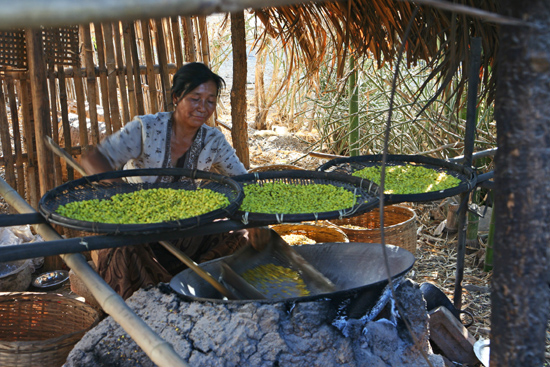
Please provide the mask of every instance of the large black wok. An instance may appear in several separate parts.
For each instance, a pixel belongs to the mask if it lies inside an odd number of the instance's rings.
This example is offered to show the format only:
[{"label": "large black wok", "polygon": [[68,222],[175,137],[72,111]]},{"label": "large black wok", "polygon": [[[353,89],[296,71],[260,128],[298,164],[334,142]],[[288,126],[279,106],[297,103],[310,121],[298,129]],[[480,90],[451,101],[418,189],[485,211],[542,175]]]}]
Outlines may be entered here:
[{"label": "large black wok", "polygon": [[[170,285],[174,290],[190,301],[234,302],[262,302],[266,303],[285,302],[289,303],[311,301],[322,299],[329,299],[340,306],[345,303],[345,314],[351,317],[364,314],[374,306],[388,283],[382,245],[370,243],[354,243],[324,243],[312,245],[293,246],[294,249],[319,271],[335,284],[338,290],[334,292],[317,294],[304,297],[255,300],[227,300],[214,288],[190,269],[186,269],[178,274],[171,280]],[[395,280],[408,272],[413,266],[415,259],[413,254],[402,248],[387,244],[385,248],[388,256],[391,277]],[[201,267],[215,278],[220,279],[222,258],[200,264]]]}]

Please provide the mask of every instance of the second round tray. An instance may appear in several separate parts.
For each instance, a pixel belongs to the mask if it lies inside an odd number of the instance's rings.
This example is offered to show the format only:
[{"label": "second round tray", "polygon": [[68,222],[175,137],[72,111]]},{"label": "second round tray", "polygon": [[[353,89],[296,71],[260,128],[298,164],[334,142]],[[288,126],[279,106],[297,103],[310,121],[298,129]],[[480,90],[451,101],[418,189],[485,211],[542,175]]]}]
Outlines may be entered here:
[{"label": "second round tray", "polygon": [[[405,202],[420,202],[438,200],[472,190],[475,186],[477,181],[477,175],[473,169],[465,166],[443,160],[430,157],[415,155],[387,155],[386,166],[404,165],[409,164],[422,166],[440,172],[444,172],[459,179],[460,183],[456,186],[445,190],[433,191],[423,193],[407,194],[384,194],[385,204]],[[317,171],[327,172],[331,172],[350,175],[354,172],[367,167],[377,166],[381,166],[382,162],[382,155],[364,155],[352,157],[338,158],[329,161],[318,167]]]},{"label": "second round tray", "polygon": [[[212,222],[216,219],[229,217],[241,204],[243,197],[242,187],[236,182],[228,177],[210,172],[176,168],[165,168],[163,169],[144,169],[113,171],[85,177],[61,185],[47,192],[41,199],[39,203],[39,212],[50,222],[68,228],[94,233],[115,234],[140,234],[159,233],[164,231],[188,229]],[[109,223],[101,223],[74,219],[63,216],[56,212],[59,206],[76,201],[96,199],[109,199],[115,195],[156,188],[169,188],[179,190],[187,190],[208,189],[226,196],[229,202],[228,206],[199,215],[183,219],[152,223],[127,224]],[[172,176],[184,180],[168,183],[159,182],[151,183],[136,183],[118,182],[110,183],[102,180],[130,177],[137,176]]]},{"label": "second round tray", "polygon": [[300,185],[323,184],[332,185],[349,190],[357,195],[356,203],[352,207],[339,210],[313,213],[276,213],[246,212],[240,208],[234,213],[233,218],[244,223],[253,222],[275,223],[311,221],[342,218],[357,215],[370,210],[377,206],[379,202],[378,186],[371,181],[343,174],[302,170],[288,170],[286,171],[274,171],[258,172],[232,177],[237,182],[244,185],[249,184],[258,184],[260,185],[271,182],[281,182],[289,184]]}]

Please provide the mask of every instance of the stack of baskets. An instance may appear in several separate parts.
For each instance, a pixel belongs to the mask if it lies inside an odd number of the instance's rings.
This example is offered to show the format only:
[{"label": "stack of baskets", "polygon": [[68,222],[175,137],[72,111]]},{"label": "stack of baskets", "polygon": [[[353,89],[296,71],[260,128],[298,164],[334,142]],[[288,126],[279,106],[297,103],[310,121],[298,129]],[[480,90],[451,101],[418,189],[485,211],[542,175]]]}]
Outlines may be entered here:
[{"label": "stack of baskets", "polygon": [[0,294],[0,366],[25,367],[60,366],[64,364],[68,355],[75,345],[87,331],[99,322],[99,313],[92,307],[80,301],[52,293],[16,292]]},{"label": "stack of baskets", "polygon": [[[384,235],[385,243],[401,247],[409,251],[414,255],[416,251],[417,241],[417,235],[416,214],[412,209],[402,206],[393,205],[384,207]],[[358,216],[333,220],[329,221],[345,232],[351,242],[380,243],[381,239],[380,214],[379,208]]]}]

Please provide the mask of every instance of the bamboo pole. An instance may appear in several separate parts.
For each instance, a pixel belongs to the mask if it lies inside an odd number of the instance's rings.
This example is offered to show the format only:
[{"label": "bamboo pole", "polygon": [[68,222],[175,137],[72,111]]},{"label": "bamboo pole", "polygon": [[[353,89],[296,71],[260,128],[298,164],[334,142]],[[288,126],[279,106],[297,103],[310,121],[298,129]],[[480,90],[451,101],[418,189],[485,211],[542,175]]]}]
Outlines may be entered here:
[{"label": "bamboo pole", "polygon": [[132,23],[129,29],[129,33],[131,41],[130,44],[132,59],[134,66],[134,81],[137,110],[137,114],[141,115],[145,114],[144,103],[143,91],[142,87],[140,67],[140,62],[138,53],[138,49],[136,33],[136,29],[137,23]]},{"label": "bamboo pole", "polygon": [[139,74],[135,76],[134,73],[134,64],[132,56],[131,42],[135,42],[131,37],[130,27],[133,28],[133,23],[127,22],[123,22],[122,25],[123,29],[124,47],[125,56],[126,64],[127,82],[129,106],[129,111],[131,119],[138,114],[136,103],[136,99],[135,88],[136,83],[135,78],[140,78]]},{"label": "bamboo pole", "polygon": [[175,45],[173,37],[171,18],[162,18],[162,20],[161,20],[165,34],[166,41],[167,57],[167,63],[173,63],[175,59],[174,50],[174,45]]},{"label": "bamboo pole", "polygon": [[91,144],[96,145],[99,143],[100,138],[98,122],[97,105],[98,98],[97,97],[97,81],[95,71],[95,66],[93,57],[94,53],[91,37],[90,26],[87,24],[80,26],[80,33],[83,45],[83,49],[84,61],[86,69],[86,79],[88,103],[88,108],[91,127]]},{"label": "bamboo pole", "polygon": [[25,138],[26,148],[28,158],[26,168],[27,166],[27,191],[30,202],[34,208],[38,208],[38,202],[39,198],[37,180],[38,180],[37,173],[37,164],[35,154],[35,144],[33,132],[34,128],[32,118],[33,114],[32,109],[32,105],[29,90],[30,87],[26,79],[24,78],[20,80],[20,86],[21,106],[23,122],[23,130]]},{"label": "bamboo pole", "polygon": [[200,34],[199,40],[201,52],[201,60],[206,66],[210,67],[209,41],[208,34],[206,18],[205,16],[198,16],[198,22],[199,36]]},{"label": "bamboo pole", "polygon": [[149,89],[150,103],[151,109],[150,113],[157,113],[159,110],[157,96],[156,82],[156,78],[153,67],[154,65],[154,61],[152,51],[152,47],[150,35],[150,22],[147,20],[141,21],[144,50],[145,57],[147,70],[147,78]]},{"label": "bamboo pole", "polygon": [[[59,140],[57,117],[58,116],[57,103],[57,88],[53,70],[55,66],[52,62],[47,66],[50,71],[48,78],[49,83],[51,112],[52,120],[52,124],[51,135],[54,141],[58,142]],[[55,186],[58,186],[62,184],[62,178],[61,161],[58,156],[53,155],[54,168],[54,172]]]},{"label": "bamboo pole", "polygon": [[38,175],[40,186],[40,196],[44,195],[48,190],[53,188],[52,154],[45,146],[42,137],[48,134],[50,127],[50,113],[48,103],[48,96],[46,80],[46,71],[43,52],[42,32],[34,30],[26,30],[26,37],[28,53],[29,71],[35,128],[35,136],[41,138],[36,140],[36,144],[38,160]]},{"label": "bamboo pole", "polygon": [[173,104],[170,91],[171,89],[169,76],[167,68],[168,61],[167,58],[166,38],[162,20],[158,19],[154,20],[155,27],[155,31],[157,50],[158,61],[160,72],[160,76],[162,88],[163,96],[163,105],[164,111],[173,111]]},{"label": "bamboo pole", "polygon": [[[58,66],[58,74],[59,90],[61,110],[61,116],[63,132],[65,150],[69,152],[72,145],[72,141],[70,125],[68,117],[68,109],[67,100],[66,83],[63,65]],[[67,179],[70,181],[74,179],[74,172],[71,167],[67,166],[66,168],[67,172]]]},{"label": "bamboo pole", "polygon": [[184,39],[185,59],[186,62],[192,62],[196,61],[195,42],[194,40],[195,38],[193,30],[193,21],[191,17],[187,16],[182,18],[182,29],[184,36],[183,41]]},{"label": "bamboo pole", "polygon": [[16,183],[14,168],[14,162],[12,154],[12,147],[10,135],[10,128],[9,122],[7,117],[7,113],[6,106],[4,102],[5,99],[3,89],[4,80],[0,85],[0,140],[2,147],[2,151],[3,155],[7,158],[5,168],[5,179],[10,185],[15,187]]},{"label": "bamboo pole", "polygon": [[180,22],[178,16],[172,16],[171,19],[172,25],[173,43],[177,69],[181,68],[183,64],[183,54],[182,49],[185,47],[182,47],[182,40],[180,28]]},{"label": "bamboo pole", "polygon": [[107,70],[105,64],[105,57],[104,40],[103,31],[100,23],[93,23],[96,38],[98,65],[99,71],[101,98],[105,122],[106,135],[110,135],[113,131],[111,121],[109,102],[109,97],[107,77]]},{"label": "bamboo pole", "polygon": [[120,22],[113,22],[113,34],[114,38],[117,64],[117,72],[119,84],[119,89],[121,101],[122,115],[122,125],[130,121],[129,110],[129,105],[128,100],[127,89],[126,76],[124,72],[124,64],[122,48],[120,29]]},{"label": "bamboo pole", "polygon": [[80,145],[84,150],[84,152],[88,150],[89,144],[87,122],[87,118],[85,102],[85,98],[83,80],[84,76],[83,76],[81,68],[79,64],[78,67],[74,68],[74,78],[72,79],[74,83],[77,108],[78,119],[79,125],[79,133]]},{"label": "bamboo pole", "polygon": [[[172,346],[161,338],[140,318],[134,312],[114,290],[91,268],[82,254],[65,254],[61,255],[66,264],[70,267],[81,280],[92,294],[104,311],[110,315],[130,336],[143,350],[156,365],[169,367],[176,366],[188,366],[174,350]],[[0,192],[6,201],[22,214],[37,212],[24,201],[4,180],[0,178]],[[32,227],[47,241],[60,240],[63,238],[48,224],[37,224]]]},{"label": "bamboo pole", "polygon": [[121,129],[119,104],[118,103],[117,83],[116,70],[116,65],[114,51],[112,26],[110,22],[102,24],[104,36],[107,71],[107,77],[109,93],[109,98],[110,114],[113,133]]},{"label": "bamboo pole", "polygon": [[22,156],[22,141],[20,131],[18,108],[13,78],[8,76],[6,79],[7,90],[11,114],[12,125],[14,145],[17,186],[17,190],[20,195],[24,197],[25,195],[25,179],[24,166]]}]

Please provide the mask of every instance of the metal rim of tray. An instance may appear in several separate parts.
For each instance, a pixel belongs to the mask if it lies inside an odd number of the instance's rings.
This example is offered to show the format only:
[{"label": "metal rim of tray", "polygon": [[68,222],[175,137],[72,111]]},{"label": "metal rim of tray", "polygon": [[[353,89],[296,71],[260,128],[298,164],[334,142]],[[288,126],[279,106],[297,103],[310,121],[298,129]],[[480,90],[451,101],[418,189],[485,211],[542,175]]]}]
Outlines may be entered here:
[{"label": "metal rim of tray", "polygon": [[275,171],[257,172],[233,177],[234,180],[241,184],[262,183],[280,181],[291,184],[299,184],[303,185],[314,184],[328,184],[345,188],[357,194],[357,203],[353,207],[335,211],[322,212],[316,213],[305,213],[291,214],[285,213],[273,214],[268,213],[246,212],[239,209],[233,214],[233,219],[239,220],[246,224],[250,222],[275,223],[311,221],[334,219],[346,217],[360,214],[370,210],[377,206],[379,202],[378,185],[368,180],[348,175],[333,173],[303,170],[288,170],[286,171]]},{"label": "metal rim of tray", "polygon": [[[231,216],[240,205],[244,196],[241,186],[231,178],[218,174],[204,171],[179,168],[162,168],[160,169],[143,169],[112,171],[85,177],[65,183],[47,192],[41,199],[39,203],[39,210],[48,222],[69,228],[93,233],[116,234],[145,234],[158,233],[166,231],[188,229],[212,222],[214,220]],[[58,207],[73,201],[96,199],[107,199],[119,193],[125,193],[154,188],[169,188],[185,190],[194,190],[198,188],[207,188],[213,191],[224,194],[229,200],[229,206],[197,216],[179,220],[145,224],[125,224],[101,223],[78,220],[62,216],[55,211]],[[172,176],[186,178],[181,181],[170,183],[157,182],[153,183],[107,183],[99,181],[110,179],[132,177],[137,176]]]},{"label": "metal rim of tray", "polygon": [[[413,194],[384,194],[384,199],[388,205],[403,202],[420,202],[438,200],[472,190],[476,186],[477,180],[477,176],[475,172],[472,168],[440,159],[417,155],[387,155],[386,164],[391,165],[413,164],[418,165],[454,176],[460,180],[460,185],[444,190]],[[376,166],[380,166],[382,162],[382,155],[364,155],[352,157],[337,158],[327,162],[317,168],[318,171],[327,172],[332,172],[351,175],[354,172],[367,167]]]}]

